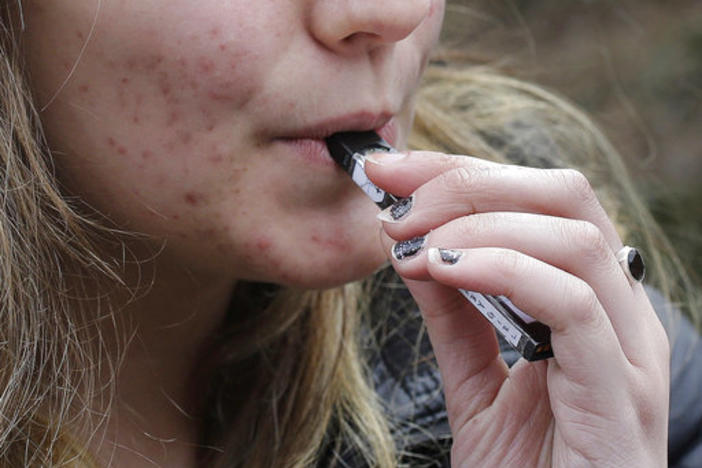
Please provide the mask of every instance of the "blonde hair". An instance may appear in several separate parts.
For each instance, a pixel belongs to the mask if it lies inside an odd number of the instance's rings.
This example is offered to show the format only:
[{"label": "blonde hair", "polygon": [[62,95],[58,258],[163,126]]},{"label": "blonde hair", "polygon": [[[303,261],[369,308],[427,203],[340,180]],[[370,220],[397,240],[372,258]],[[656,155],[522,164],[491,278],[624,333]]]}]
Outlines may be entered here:
[{"label": "blonde hair", "polygon": [[2,209],[0,213],[0,361],[2,365],[0,372],[0,461],[3,466],[43,466],[67,464],[83,457],[85,451],[70,441],[65,428],[90,432],[75,416],[75,409],[84,407],[86,399],[97,397],[105,383],[98,381],[100,344],[87,346],[93,338],[87,332],[85,323],[103,318],[96,307],[86,307],[85,301],[101,282],[110,283],[121,282],[112,265],[102,260],[95,247],[97,236],[110,235],[110,231],[78,213],[69,200],[61,194],[53,174],[37,111],[33,105],[12,20],[12,5],[2,5],[0,29],[0,176]]},{"label": "blonde hair", "polygon": [[[124,264],[97,250],[98,240],[116,243],[123,235],[84,215],[86,208],[62,194],[55,179],[37,113],[24,75],[9,5],[4,8],[0,44],[0,142],[1,146],[0,281],[2,287],[0,325],[0,463],[4,466],[97,466],[88,453],[86,440],[97,428],[91,422],[87,404],[100,394],[104,400],[106,419],[113,388],[99,380],[103,363],[101,337],[92,336],[85,324],[98,320],[117,320],[118,312],[98,310],[102,302],[95,291],[127,287],[119,276]],[[202,460],[213,466],[308,466],[318,461],[326,448],[335,454],[347,449],[357,452],[371,466],[386,468],[399,464],[392,428],[373,389],[360,341],[368,295],[365,285],[356,283],[324,291],[300,291],[254,284],[240,284],[232,297],[238,310],[251,310],[232,319],[207,359],[218,369],[208,391],[211,419],[202,443],[222,448],[223,454],[204,454]],[[696,297],[672,250],[636,194],[617,153],[587,118],[564,100],[539,88],[474,66],[452,67],[436,64],[430,67],[417,97],[415,125],[410,146],[546,167],[577,167],[587,175],[630,242],[644,249],[653,281],[663,291],[684,301]],[[639,227],[625,232],[624,226]]]}]

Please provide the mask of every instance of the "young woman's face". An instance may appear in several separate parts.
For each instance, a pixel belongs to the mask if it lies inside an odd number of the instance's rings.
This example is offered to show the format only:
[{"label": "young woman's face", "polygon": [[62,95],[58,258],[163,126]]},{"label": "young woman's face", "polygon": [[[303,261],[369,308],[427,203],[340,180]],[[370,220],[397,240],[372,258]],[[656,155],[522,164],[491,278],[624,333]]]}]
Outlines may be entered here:
[{"label": "young woman's face", "polygon": [[386,258],[379,245],[379,226],[373,214],[378,210],[327,157],[321,138],[336,131],[377,129],[396,146],[403,146],[411,119],[411,99],[430,50],[437,39],[445,0],[25,0],[23,41],[37,101],[63,186],[114,220],[121,227],[167,239],[165,254],[196,272],[314,287],[334,285],[367,274]]}]

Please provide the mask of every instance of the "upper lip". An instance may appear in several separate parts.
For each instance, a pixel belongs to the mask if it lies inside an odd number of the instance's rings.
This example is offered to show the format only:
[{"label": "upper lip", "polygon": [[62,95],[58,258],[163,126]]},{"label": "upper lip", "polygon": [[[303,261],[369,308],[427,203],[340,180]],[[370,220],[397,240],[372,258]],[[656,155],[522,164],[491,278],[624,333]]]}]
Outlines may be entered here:
[{"label": "upper lip", "polygon": [[389,112],[376,113],[363,111],[330,118],[322,120],[293,129],[284,133],[283,139],[323,139],[335,133],[345,131],[365,131],[378,129],[383,126],[392,119],[393,114]]}]

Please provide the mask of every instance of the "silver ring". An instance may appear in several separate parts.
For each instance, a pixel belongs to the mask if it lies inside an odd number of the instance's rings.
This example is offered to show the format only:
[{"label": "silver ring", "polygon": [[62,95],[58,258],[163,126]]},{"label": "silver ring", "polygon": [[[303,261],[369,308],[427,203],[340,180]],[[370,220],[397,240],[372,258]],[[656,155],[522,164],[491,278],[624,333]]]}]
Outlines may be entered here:
[{"label": "silver ring", "polygon": [[616,254],[616,258],[625,274],[631,283],[640,282],[645,278],[645,265],[642,257],[638,250],[629,246],[623,246]]}]

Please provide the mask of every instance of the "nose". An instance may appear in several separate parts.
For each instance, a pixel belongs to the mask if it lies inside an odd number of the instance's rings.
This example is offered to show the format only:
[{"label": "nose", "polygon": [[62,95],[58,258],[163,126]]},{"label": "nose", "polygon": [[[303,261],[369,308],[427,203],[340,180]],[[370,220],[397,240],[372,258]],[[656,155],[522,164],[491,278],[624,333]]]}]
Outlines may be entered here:
[{"label": "nose", "polygon": [[316,0],[313,5],[309,19],[309,28],[316,40],[332,51],[346,55],[361,53],[385,44],[401,41],[412,33],[422,22],[429,13],[435,0]]}]

